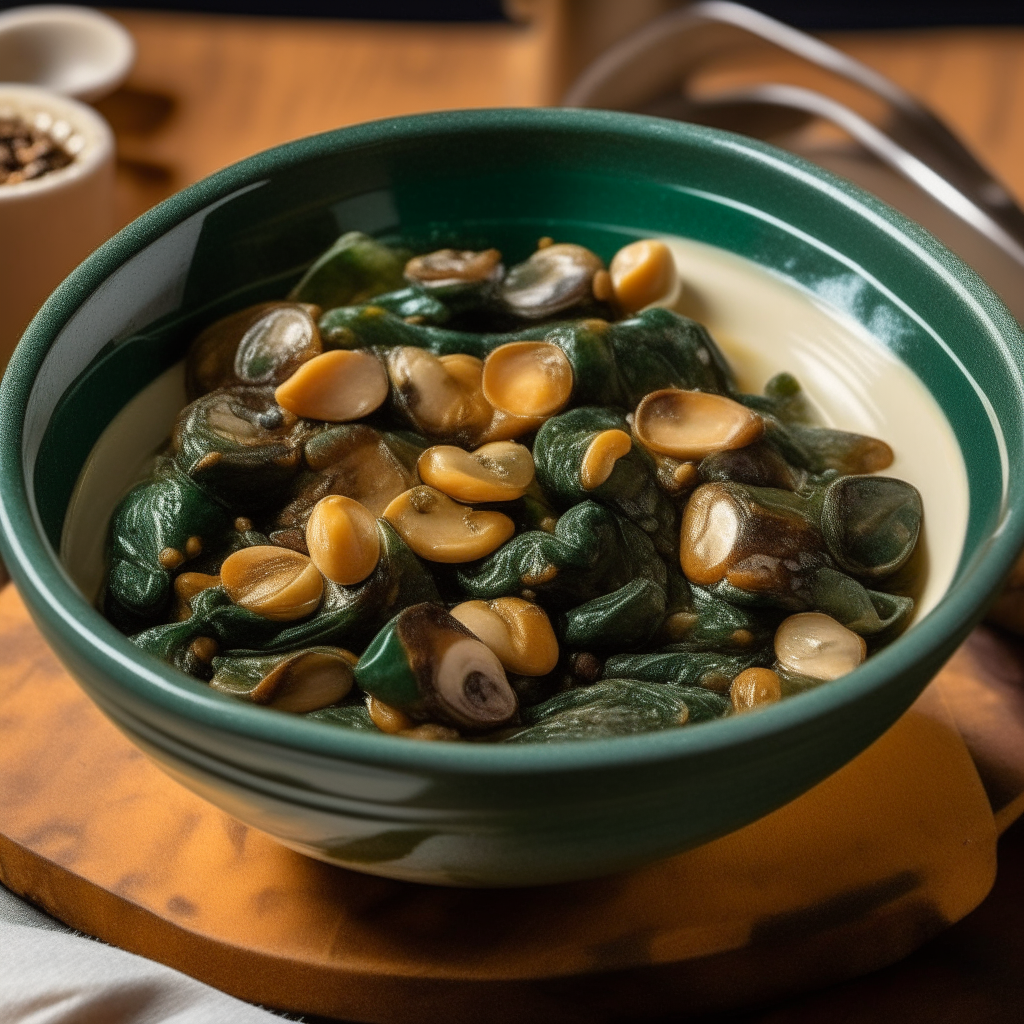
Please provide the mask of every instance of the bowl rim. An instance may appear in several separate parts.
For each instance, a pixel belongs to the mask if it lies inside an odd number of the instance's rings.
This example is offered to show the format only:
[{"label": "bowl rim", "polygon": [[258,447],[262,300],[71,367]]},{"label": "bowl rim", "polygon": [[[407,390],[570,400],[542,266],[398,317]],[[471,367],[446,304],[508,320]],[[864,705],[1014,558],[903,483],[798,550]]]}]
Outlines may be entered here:
[{"label": "bowl rim", "polygon": [[197,725],[310,755],[391,768],[453,774],[524,775],[646,764],[711,755],[797,730],[816,718],[839,712],[933,657],[944,638],[966,632],[980,617],[1024,541],[1024,515],[1014,516],[1004,486],[998,526],[983,543],[967,574],[955,582],[926,617],[897,642],[879,652],[837,686],[820,687],[752,714],[735,716],[697,728],[552,744],[413,743],[387,735],[346,729],[268,711],[223,697],[177,670],[138,650],[91,606],[70,581],[31,513],[22,465],[23,417],[34,380],[50,345],[79,306],[110,274],[185,218],[267,176],[310,160],[387,142],[407,142],[498,127],[613,136],[622,139],[650,138],[731,151],[755,163],[766,163],[850,209],[896,240],[993,324],[1009,365],[1024,369],[1024,333],[991,289],[968,267],[923,228],[860,188],[798,157],[758,141],[716,129],[630,113],[562,108],[495,108],[428,113],[381,120],[314,135],[261,152],[224,169],[170,197],[128,225],[91,255],[55,290],[25,332],[0,386],[0,550],[33,616],[82,659],[135,698]]}]

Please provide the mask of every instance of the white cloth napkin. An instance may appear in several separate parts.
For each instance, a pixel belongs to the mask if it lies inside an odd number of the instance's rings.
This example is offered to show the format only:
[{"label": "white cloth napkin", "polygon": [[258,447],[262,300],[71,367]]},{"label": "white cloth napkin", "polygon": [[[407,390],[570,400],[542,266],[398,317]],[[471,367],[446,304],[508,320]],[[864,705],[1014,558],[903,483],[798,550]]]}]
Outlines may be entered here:
[{"label": "white cloth napkin", "polygon": [[0,1024],[281,1024],[280,1017],[226,995],[175,970],[74,933],[55,920],[33,908],[0,886]]}]

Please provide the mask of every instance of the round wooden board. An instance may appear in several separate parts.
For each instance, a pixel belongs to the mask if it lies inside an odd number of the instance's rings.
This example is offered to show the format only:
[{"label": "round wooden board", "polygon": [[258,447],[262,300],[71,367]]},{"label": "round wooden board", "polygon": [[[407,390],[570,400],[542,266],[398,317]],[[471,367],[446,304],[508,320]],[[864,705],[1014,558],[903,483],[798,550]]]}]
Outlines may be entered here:
[{"label": "round wooden board", "polygon": [[[75,928],[178,969],[244,999],[287,1010],[375,1022],[603,1021],[751,1004],[854,976],[899,959],[983,900],[995,873],[996,828],[987,794],[936,685],[894,728],[850,765],[789,806],[723,839],[628,875],[548,888],[494,891],[443,889],[361,875],[301,857],[224,814],[172,781],[120,735],[73,683],[44,643],[12,586],[0,592],[0,725],[0,881]],[[941,685],[953,695],[984,677],[983,656],[1004,674],[1017,660],[998,655],[990,634],[976,634],[943,673]]]}]

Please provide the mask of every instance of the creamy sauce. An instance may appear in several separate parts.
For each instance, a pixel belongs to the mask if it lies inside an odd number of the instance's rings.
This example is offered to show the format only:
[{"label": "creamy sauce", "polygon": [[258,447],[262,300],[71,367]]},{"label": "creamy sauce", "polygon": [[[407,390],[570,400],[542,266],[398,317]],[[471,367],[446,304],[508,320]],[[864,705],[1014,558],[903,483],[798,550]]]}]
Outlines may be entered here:
[{"label": "creamy sauce", "polygon": [[[965,537],[968,514],[968,487],[965,467],[955,436],[938,404],[914,373],[856,321],[744,258],[698,242],[667,238],[684,283],[673,308],[705,324],[725,353],[743,390],[760,393],[768,379],[785,369],[799,379],[822,424],[881,438],[893,448],[896,460],[886,474],[906,479],[921,491],[925,510],[924,535],[928,553],[928,571],[915,618],[919,618],[936,604],[952,581]],[[103,577],[103,541],[110,516],[121,497],[142,476],[153,455],[169,435],[178,411],[185,403],[183,362],[164,373],[133,398],[103,432],[82,470],[66,517],[60,556],[71,577],[91,600],[97,593]]]},{"label": "creamy sauce", "polygon": [[105,570],[104,549],[108,523],[118,503],[131,487],[145,477],[157,453],[168,439],[178,414],[187,402],[185,386],[185,365],[182,361],[160,375],[133,397],[108,425],[98,439],[82,468],[68,507],[60,543],[60,559],[74,582],[91,602],[98,596]]},{"label": "creamy sauce", "polygon": [[928,556],[926,581],[918,599],[915,622],[936,605],[952,582],[966,535],[969,507],[967,475],[959,445],[941,407],[916,375],[858,322],[800,288],[745,259],[718,248],[687,240],[664,238],[672,250],[684,286],[672,308],[705,324],[726,356],[743,391],[761,393],[766,382],[781,370],[791,372],[800,382],[821,424],[879,438],[891,445],[896,459],[885,473],[913,484],[921,492],[925,513],[923,536]]}]

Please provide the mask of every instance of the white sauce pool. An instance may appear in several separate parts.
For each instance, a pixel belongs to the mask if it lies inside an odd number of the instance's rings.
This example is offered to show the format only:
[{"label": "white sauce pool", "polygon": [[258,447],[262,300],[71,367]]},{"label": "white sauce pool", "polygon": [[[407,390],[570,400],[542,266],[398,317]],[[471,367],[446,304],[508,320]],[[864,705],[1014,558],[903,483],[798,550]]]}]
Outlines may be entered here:
[{"label": "white sauce pool", "polygon": [[928,556],[928,573],[915,614],[916,621],[937,604],[953,580],[966,533],[969,509],[967,474],[959,445],[940,406],[916,375],[858,322],[796,286],[741,257],[715,247],[687,240],[664,238],[672,250],[684,287],[673,308],[706,325],[730,362],[742,390],[759,394],[770,377],[787,370],[799,380],[822,424],[879,438],[891,445],[896,458],[885,474],[906,480],[921,492],[925,512],[923,534]]},{"label": "white sauce pool", "polygon": [[[760,393],[769,378],[785,370],[797,377],[817,411],[821,424],[882,438],[895,450],[895,461],[886,474],[906,479],[921,491],[925,510],[924,535],[928,553],[928,572],[915,617],[919,618],[937,604],[953,579],[966,532],[968,513],[967,476],[959,446],[941,408],[913,372],[857,322],[786,281],[743,258],[714,247],[687,240],[667,238],[685,285],[674,308],[706,325],[726,355],[743,390]],[[184,363],[168,370],[139,393],[104,430],[82,470],[69,506],[59,554],[71,577],[90,600],[98,593],[103,573],[103,540],[109,518],[122,495],[139,479],[153,455],[169,435],[178,411],[185,404]]]}]

